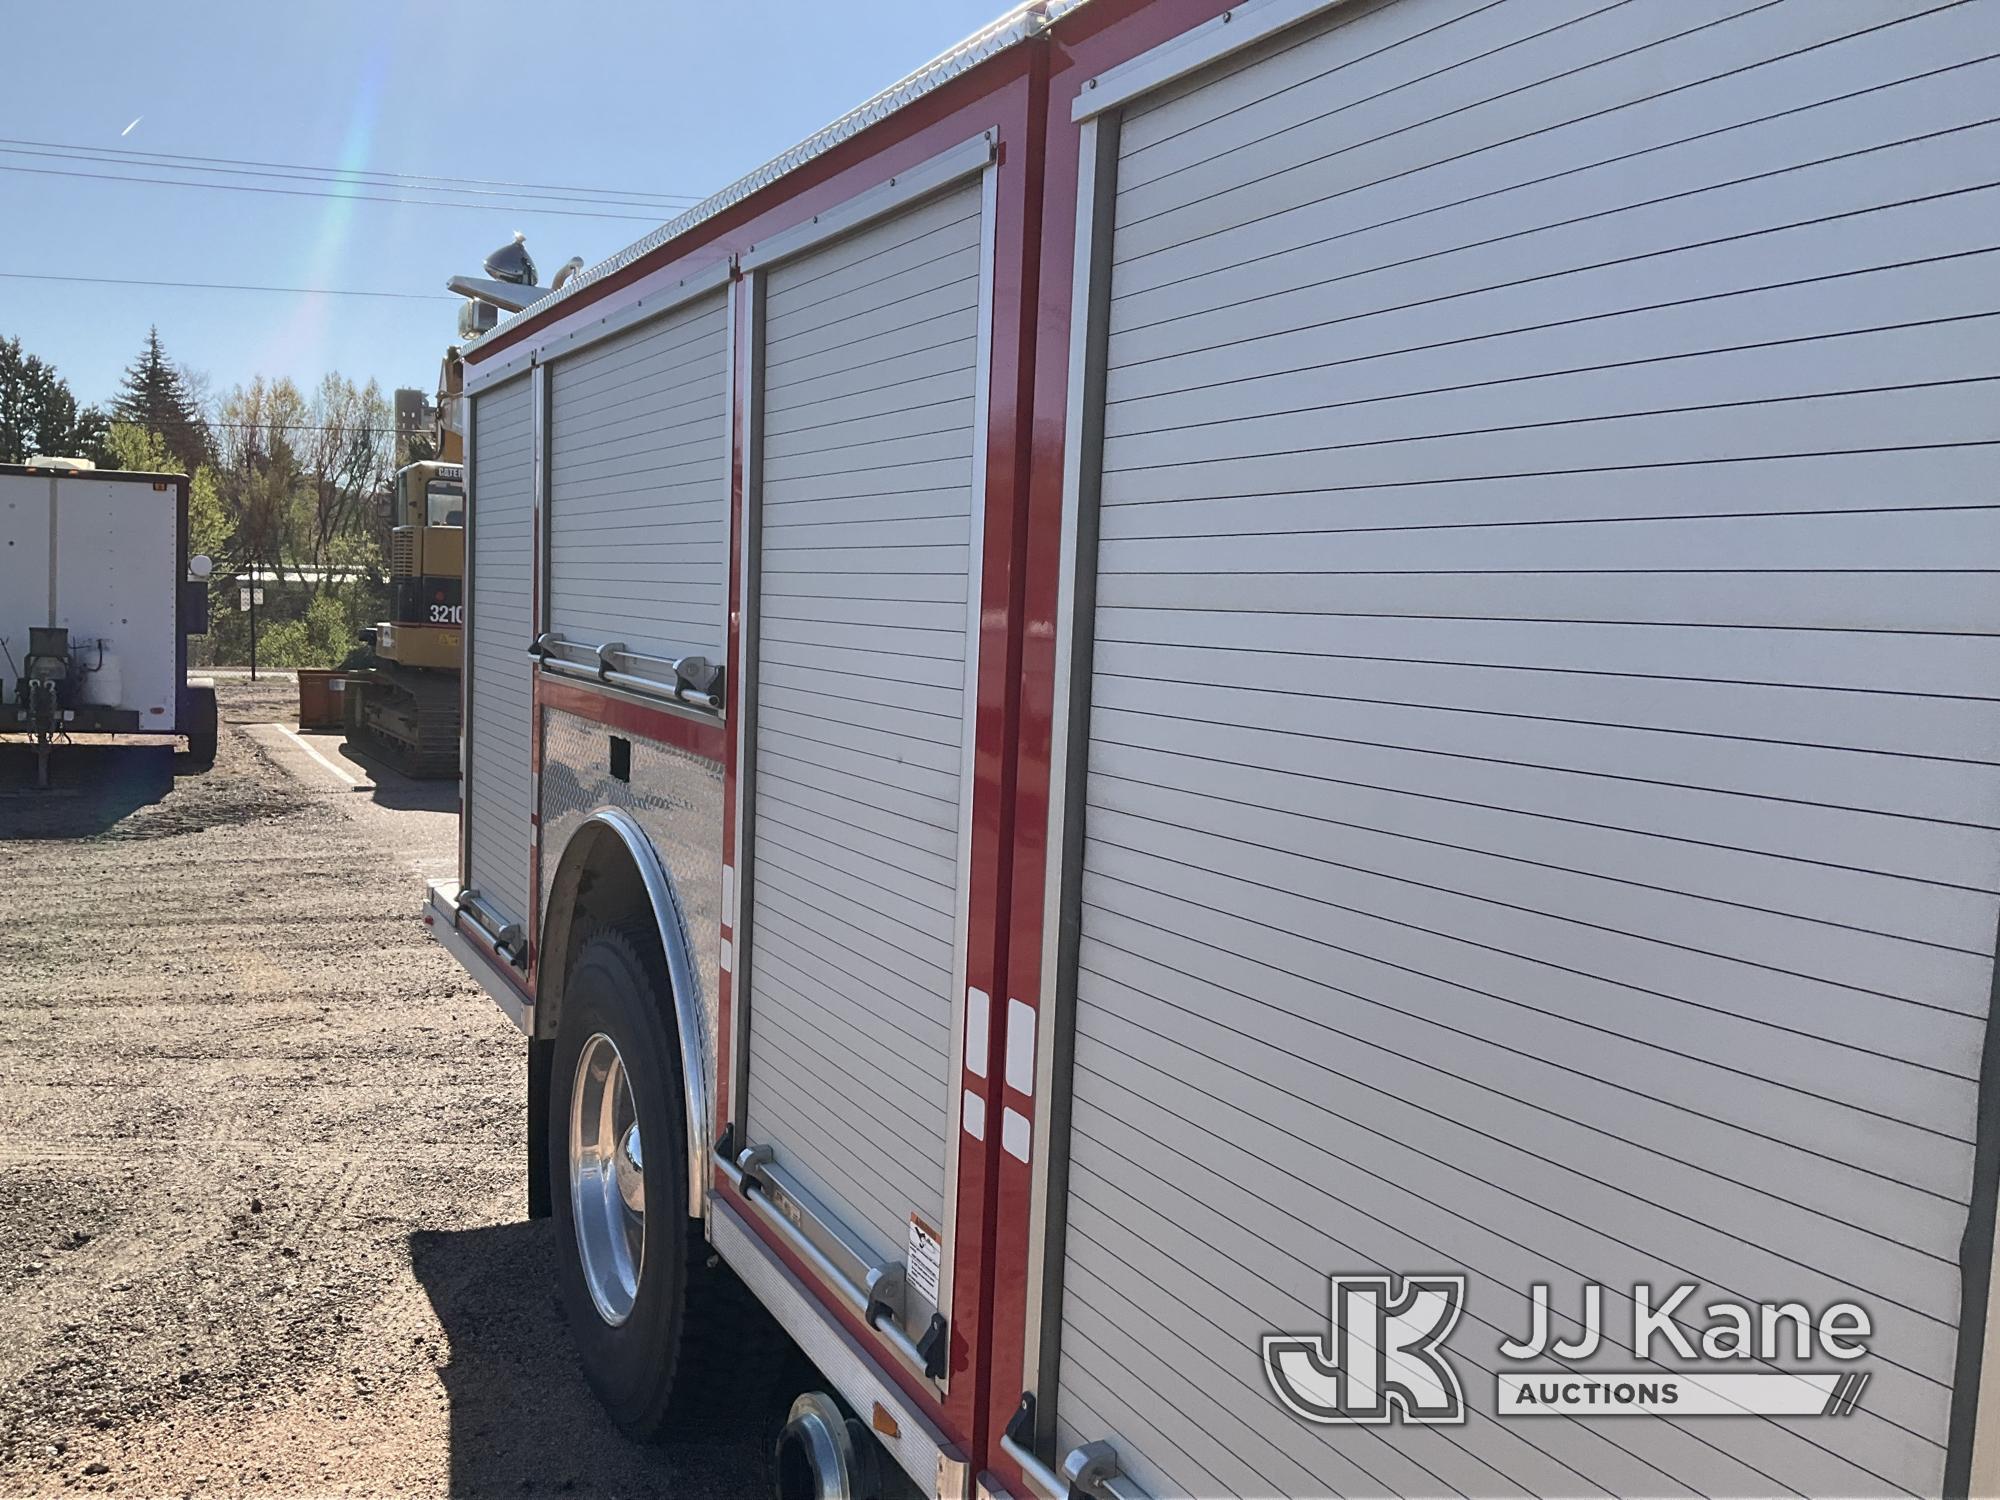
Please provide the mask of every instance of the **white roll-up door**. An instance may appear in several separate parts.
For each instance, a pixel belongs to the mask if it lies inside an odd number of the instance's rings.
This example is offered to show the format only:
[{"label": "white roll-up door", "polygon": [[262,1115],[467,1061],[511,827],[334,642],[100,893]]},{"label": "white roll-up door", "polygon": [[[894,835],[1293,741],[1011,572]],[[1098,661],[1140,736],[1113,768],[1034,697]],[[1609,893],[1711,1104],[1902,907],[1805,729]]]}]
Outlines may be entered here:
[{"label": "white roll-up door", "polygon": [[467,884],[480,890],[499,912],[524,923],[529,914],[529,879],[533,805],[531,787],[532,692],[527,648],[533,637],[533,424],[530,380],[525,375],[475,396],[470,497],[471,555],[467,656],[470,677],[467,687]]},{"label": "white roll-up door", "polygon": [[976,184],[924,204],[771,270],[763,295],[760,575],[756,619],[754,806],[749,978],[748,1130],[886,1260],[901,1260],[913,1213],[935,1230],[945,1223],[948,1052],[960,950],[970,659],[968,613],[974,568],[976,355],[979,348],[981,193]]},{"label": "white roll-up door", "polygon": [[[1157,1495],[1936,1493],[1941,1486],[2000,873],[2000,517],[1993,480],[2000,370],[2000,6],[1408,1],[1340,10],[1128,106],[1118,127],[1095,571],[1085,581],[1090,710],[1070,753],[1086,756],[1058,1426],[1063,1444],[1114,1435],[1128,1471]],[[1860,1302],[1875,1320],[1861,1408],[1837,1419],[1496,1418],[1497,1344],[1528,1329],[1529,1286],[1551,1284],[1559,1335],[1575,1336],[1584,1281],[1605,1286],[1606,1370],[1653,1369],[1630,1350],[1633,1286],[1699,1282],[1685,1324],[1711,1301]],[[1327,1332],[1331,1273],[1465,1273],[1466,1311],[1448,1346],[1471,1406],[1463,1426],[1311,1426],[1284,1410],[1263,1376],[1263,1335]]]},{"label": "white roll-up door", "polygon": [[728,579],[728,325],[724,297],[719,291],[556,363],[550,373],[549,630],[588,647],[622,641],[632,652],[672,659],[692,655],[723,661]]}]

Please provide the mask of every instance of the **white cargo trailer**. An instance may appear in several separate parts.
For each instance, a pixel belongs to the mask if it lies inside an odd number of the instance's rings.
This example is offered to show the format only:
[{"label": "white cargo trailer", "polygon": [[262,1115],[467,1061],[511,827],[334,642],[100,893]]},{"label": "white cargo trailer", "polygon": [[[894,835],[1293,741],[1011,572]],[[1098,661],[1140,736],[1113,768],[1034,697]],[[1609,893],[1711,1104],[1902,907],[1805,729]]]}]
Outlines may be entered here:
[{"label": "white cargo trailer", "polygon": [[0,648],[6,674],[0,680],[0,734],[25,735],[43,754],[56,739],[84,734],[138,734],[185,737],[195,762],[212,763],[218,729],[213,686],[187,678],[187,638],[207,632],[207,562],[188,553],[188,481],[185,476],[104,470],[73,459],[0,465]]},{"label": "white cargo trailer", "polygon": [[656,1429],[728,1301],[705,1266],[718,1256],[810,1353],[855,1420],[809,1405],[793,1428],[808,1493],[871,1443],[937,1496],[1803,1495],[2000,1493],[2000,1379],[1982,1383],[2000,1146],[2000,1067],[1989,1022],[2000,893],[2000,3],[1533,0],[1056,0],[1024,7],[764,168],[506,321],[468,356],[471,512],[462,876],[430,892],[434,929],[528,1034],[533,1201],[558,1216],[566,1301],[591,1380],[630,1431]]}]

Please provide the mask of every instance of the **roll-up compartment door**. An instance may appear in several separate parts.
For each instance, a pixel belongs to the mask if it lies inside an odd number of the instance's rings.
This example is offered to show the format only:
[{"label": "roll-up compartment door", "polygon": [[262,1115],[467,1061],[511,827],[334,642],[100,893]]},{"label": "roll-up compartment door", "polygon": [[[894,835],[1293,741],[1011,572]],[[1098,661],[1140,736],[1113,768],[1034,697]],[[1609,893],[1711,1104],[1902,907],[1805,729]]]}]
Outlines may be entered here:
[{"label": "roll-up compartment door", "polygon": [[533,417],[530,379],[523,375],[475,396],[470,506],[471,574],[467,656],[467,779],[465,789],[467,886],[477,888],[497,912],[522,923],[530,916],[529,879],[533,813],[531,771],[532,696],[528,647],[533,637]]},{"label": "roll-up compartment door", "polygon": [[[1112,1436],[1128,1473],[1158,1495],[1937,1493],[1942,1481],[2000,873],[2000,601],[1991,440],[2000,358],[1997,7],[1399,3],[1335,10],[1109,115],[1109,273],[1097,296],[1103,435],[1082,487],[1097,538],[1082,579],[1081,860],[1069,869],[1074,1043],[1056,1405],[1059,1445]],[[1680,1322],[1699,1333],[1710,1302],[1860,1303],[1872,1317],[1865,1396],[1844,1418],[1498,1417],[1499,1341],[1527,1332],[1532,1284],[1549,1284],[1558,1337],[1576,1337],[1584,1282],[1604,1287],[1605,1370],[1659,1370],[1630,1349],[1634,1287],[1699,1283]],[[1262,1365],[1266,1334],[1329,1334],[1329,1275],[1463,1273],[1465,1309],[1447,1347],[1469,1405],[1462,1425],[1312,1425],[1284,1409]]]},{"label": "roll-up compartment door", "polygon": [[728,320],[720,291],[557,362],[550,371],[549,628],[569,641],[590,646],[621,642],[632,652],[669,659],[698,655],[719,663],[723,660],[728,578]]},{"label": "roll-up compartment door", "polygon": [[[981,306],[982,194],[975,182],[765,272],[761,326],[761,505],[754,658],[754,813],[750,823],[747,1130],[882,1264],[901,1262],[916,1243],[936,1276],[947,1226],[954,997],[962,985],[972,638],[978,505],[975,468]],[[938,1287],[916,1268],[903,1315],[915,1331],[925,1328]]]}]

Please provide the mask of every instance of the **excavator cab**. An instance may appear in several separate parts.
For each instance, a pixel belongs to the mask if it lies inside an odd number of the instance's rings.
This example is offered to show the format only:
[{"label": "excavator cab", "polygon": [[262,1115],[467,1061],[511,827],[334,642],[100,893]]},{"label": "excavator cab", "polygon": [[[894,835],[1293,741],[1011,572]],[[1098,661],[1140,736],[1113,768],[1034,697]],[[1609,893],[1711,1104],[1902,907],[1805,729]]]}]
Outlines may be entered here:
[{"label": "excavator cab", "polygon": [[411,667],[457,671],[462,653],[465,490],[462,465],[428,461],[407,465],[395,476],[395,523],[390,532],[391,620],[379,626],[375,653],[382,659]]}]

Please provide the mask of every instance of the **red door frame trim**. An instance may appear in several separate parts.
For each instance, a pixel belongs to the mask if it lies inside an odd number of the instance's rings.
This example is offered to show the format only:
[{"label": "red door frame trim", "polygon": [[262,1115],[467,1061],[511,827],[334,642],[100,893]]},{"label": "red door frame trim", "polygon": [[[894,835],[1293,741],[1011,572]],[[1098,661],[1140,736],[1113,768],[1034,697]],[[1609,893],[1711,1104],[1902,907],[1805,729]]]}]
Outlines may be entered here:
[{"label": "red door frame trim", "polygon": [[[1056,625],[1061,566],[1064,461],[1081,129],[1071,117],[1072,104],[1089,79],[1223,13],[1229,0],[1096,0],[1052,27],[1041,101],[1040,215],[1031,252],[1038,266],[1030,398],[1025,402],[1021,437],[1027,448],[1023,503],[1025,537],[1015,607],[1019,652],[1010,859],[1005,942],[1006,989],[993,991],[996,1027],[1017,1002],[1040,1021],[1048,824],[1052,787]],[[1016,1495],[1040,1493],[999,1447],[999,1438],[1039,1374],[1025,1369],[1027,1328],[1041,1310],[1026,1306],[1035,1155],[1050,1148],[1038,1137],[1029,1142],[1029,1160],[995,1153],[987,1406],[979,1430],[988,1440],[980,1450],[982,1465]],[[1036,1120],[1036,1100],[996,1080],[988,1117],[998,1122],[1003,1106]],[[992,1055],[1005,1056],[1002,1036]]]},{"label": "red door frame trim", "polygon": [[[996,995],[1001,988],[1018,651],[1018,609],[1026,467],[1024,416],[1033,363],[1034,249],[1039,210],[1039,141],[1047,49],[1032,42],[1005,53],[828,155],[834,171],[815,165],[778,185],[794,195],[751,221],[754,234],[731,237],[733,251],[843,201],[981,131],[993,130],[997,146],[988,390],[979,660],[974,715],[971,883],[966,939],[966,984]],[[990,1141],[961,1135],[953,1247],[953,1299],[948,1389],[942,1401],[928,1384],[886,1351],[877,1361],[878,1369],[978,1465],[986,1442],[986,1368],[982,1352],[991,1327],[993,1152]],[[742,709],[743,569],[749,481],[744,416],[751,408],[754,350],[749,286],[740,278],[732,293],[735,334],[732,442],[728,716],[734,726]],[[716,1171],[711,1190],[744,1211],[745,1222],[865,1348],[878,1349],[881,1341]],[[734,965],[719,978],[716,1135],[734,1114],[732,1041]],[[732,872],[741,868],[736,840],[738,772],[733,730],[727,738],[723,861]],[[989,1103],[995,1083],[962,1071],[962,1059],[952,1060],[949,1122],[957,1129],[959,1091],[970,1087]],[[997,1007],[989,1007],[988,1056],[996,1056]],[[734,944],[733,912],[724,911],[722,938]]]}]

